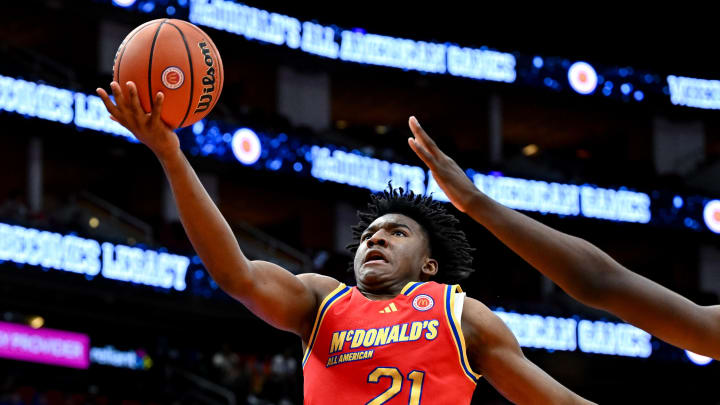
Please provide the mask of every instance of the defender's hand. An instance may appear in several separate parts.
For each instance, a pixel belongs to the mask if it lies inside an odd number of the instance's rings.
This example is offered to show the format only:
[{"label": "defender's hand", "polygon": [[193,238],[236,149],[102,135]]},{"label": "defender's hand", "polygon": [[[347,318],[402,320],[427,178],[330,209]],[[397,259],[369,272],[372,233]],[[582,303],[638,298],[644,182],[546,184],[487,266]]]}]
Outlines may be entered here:
[{"label": "defender's hand", "polygon": [[157,92],[151,113],[146,113],[142,108],[138,97],[136,85],[128,81],[124,91],[118,83],[113,81],[110,85],[116,104],[112,102],[105,90],[98,88],[96,91],[103,101],[112,119],[122,125],[135,135],[138,140],[147,146],[159,157],[176,151],[179,147],[179,141],[176,134],[160,119],[165,95],[161,92]]},{"label": "defender's hand", "polygon": [[466,212],[469,208],[473,197],[478,191],[472,182],[454,160],[441,151],[435,143],[422,128],[415,117],[411,116],[409,120],[409,125],[412,132],[415,137],[408,138],[408,143],[411,148],[428,167],[440,187],[445,193],[455,207],[462,212]]}]

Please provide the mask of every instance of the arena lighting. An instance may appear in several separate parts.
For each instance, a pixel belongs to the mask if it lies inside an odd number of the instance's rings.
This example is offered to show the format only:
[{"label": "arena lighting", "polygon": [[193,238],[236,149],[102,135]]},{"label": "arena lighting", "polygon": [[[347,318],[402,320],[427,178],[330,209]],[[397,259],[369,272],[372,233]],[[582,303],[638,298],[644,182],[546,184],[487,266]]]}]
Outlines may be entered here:
[{"label": "arena lighting", "polygon": [[500,317],[511,330],[521,346],[526,347],[550,350],[573,351],[577,349],[577,320],[570,318],[561,318],[531,314],[509,313],[500,309],[492,311]]},{"label": "arena lighting", "polygon": [[[489,50],[485,47],[466,48],[447,43],[443,44],[371,34],[362,29],[343,30],[335,26],[326,26],[308,21],[302,22],[296,18],[248,6],[229,0],[177,0],[177,7],[189,8],[189,20],[194,23],[229,32],[246,38],[286,47],[327,58],[429,73],[446,74],[474,79],[521,84],[561,91],[566,90],[565,77],[571,89],[582,94],[593,94],[598,82],[616,80],[626,84],[624,93],[620,85],[617,92],[610,86],[603,86],[600,94],[626,102],[642,102],[647,99],[664,99],[670,94],[672,104],[709,109],[720,109],[719,81],[668,76],[669,89],[662,82],[658,74],[642,72],[631,67],[598,66],[594,68],[570,72],[565,69],[571,62],[565,58],[533,56]],[[154,0],[135,2],[135,8],[144,13],[162,13]],[[164,9],[167,16],[173,16],[177,11],[173,5]],[[109,2],[115,6],[128,8],[118,1],[98,0]],[[591,66],[574,64],[575,69]]]},{"label": "arena lighting", "polygon": [[[496,175],[485,175],[468,169],[467,173],[477,188],[497,201],[511,208],[535,212],[577,216],[625,222],[648,223],[651,218],[651,200],[647,194],[623,189],[613,190],[586,185],[582,186],[521,179]],[[376,192],[383,190],[387,186],[388,180],[392,180],[393,184],[400,185],[420,194],[431,195],[438,200],[448,202],[447,198],[435,182],[431,175],[419,167],[403,165],[353,153],[317,146],[312,146],[309,159],[312,164],[311,175],[319,180],[335,182],[363,188]]]},{"label": "arena lighting", "polygon": [[628,83],[622,83],[620,87],[622,94],[627,95],[629,95],[632,90],[632,85]]},{"label": "arena lighting", "polygon": [[[615,190],[585,185],[581,186],[515,178],[498,175],[485,175],[469,170],[468,175],[479,189],[498,201],[512,208],[543,213],[578,216],[614,221],[648,223],[651,219],[651,201],[647,194],[623,189]],[[76,126],[119,135],[130,141],[138,142],[129,132],[110,119],[99,97],[8,77],[0,76],[0,110],[67,124],[74,122]],[[420,167],[390,162],[351,152],[311,144],[305,156],[312,177],[322,181],[330,181],[368,189],[375,192],[383,190],[389,181],[423,195],[431,195],[438,200],[448,202],[447,198],[429,173]],[[238,129],[232,136],[228,133],[223,134],[217,126],[202,124],[193,125],[195,148],[204,155],[216,154],[220,158],[222,150],[231,149],[235,158],[247,166],[258,162],[262,151],[262,143],[255,132],[247,128]],[[269,156],[264,166],[269,170],[279,170],[282,166],[282,160],[276,157]],[[293,161],[290,167],[296,168]]]},{"label": "arena lighting", "polygon": [[[694,212],[698,202],[706,199],[700,196],[683,196],[689,203],[676,206],[669,216],[665,214],[655,220],[651,198],[646,194],[624,189],[605,189],[590,185],[574,185],[505,177],[498,173],[487,175],[468,170],[468,175],[478,188],[505,205],[516,209],[567,216],[579,216],[604,220],[643,223],[649,222],[676,227],[690,228],[696,231],[704,230],[702,214]],[[281,170],[303,176],[311,176],[321,181],[330,181],[378,191],[383,189],[390,179],[396,184],[441,201],[448,201],[431,176],[421,167],[395,163],[373,158],[356,151],[344,151],[332,146],[309,145],[283,134],[257,134],[263,149],[258,160],[250,165],[256,169]],[[137,142],[132,135],[109,118],[99,97],[0,75],[0,110],[16,114],[68,124],[72,122],[79,128],[91,129],[121,136],[128,141]],[[221,160],[232,161],[237,159],[232,152],[233,128],[228,131],[222,123],[204,121],[190,129],[178,131],[183,148],[196,155],[211,156]]]},{"label": "arena lighting", "polygon": [[203,120],[198,121],[192,125],[192,132],[196,135],[200,135],[203,131],[205,128]]},{"label": "arena lighting", "polygon": [[90,278],[100,275],[105,278],[123,282],[184,291],[186,287],[185,277],[190,261],[188,257],[105,242],[101,243],[95,240],[34,229],[0,223],[0,260],[43,267],[49,269],[82,274]]},{"label": "arena lighting", "polygon": [[720,233],[720,200],[710,200],[705,206],[703,210],[703,218],[706,225],[709,230],[715,233]]},{"label": "arena lighting", "polygon": [[420,194],[426,194],[425,182],[426,178],[425,171],[419,167],[394,163],[350,152],[345,152],[341,150],[331,150],[330,148],[313,145],[307,158],[311,163],[311,176],[319,180],[339,183],[367,189],[376,192],[384,190],[387,186],[389,180],[398,185]]},{"label": "arena lighting", "polygon": [[238,161],[245,165],[251,165],[257,162],[260,157],[262,150],[260,140],[255,132],[248,128],[241,128],[234,133],[231,140],[232,150],[234,155]]},{"label": "arena lighting", "polygon": [[677,105],[707,109],[720,109],[720,80],[709,80],[669,75],[667,78],[671,102],[672,104]]},{"label": "arena lighting", "polygon": [[647,194],[620,189],[616,190],[602,188],[586,185],[581,186],[515,178],[498,175],[485,175],[468,170],[468,174],[479,189],[494,199],[509,207],[522,210],[563,215],[581,215],[585,217],[626,222],[648,223],[651,218],[650,199]]},{"label": "arena lighting", "polygon": [[516,78],[516,60],[513,54],[486,49],[467,48],[450,44],[419,41],[367,33],[361,30],[344,30],[311,22],[302,22],[296,18],[225,0],[191,0],[189,4],[189,20],[194,23],[240,35],[248,39],[284,46],[331,59],[430,73],[447,74],[475,79],[512,83]]},{"label": "arena lighting", "polygon": [[122,7],[129,7],[133,5],[136,1],[137,0],[112,0],[112,3],[117,6]]},{"label": "arena lighting", "polygon": [[119,124],[111,120],[102,100],[97,96],[81,93],[46,85],[0,75],[0,111],[15,113],[28,117],[42,119],[67,124],[73,122],[78,128],[95,130],[121,136],[135,142],[138,142],[130,132]]},{"label": "arena lighting", "polygon": [[575,62],[568,70],[568,80],[571,86],[577,93],[585,95],[593,93],[597,87],[598,79],[595,69],[589,64],[585,62]]},{"label": "arena lighting", "polygon": [[688,350],[684,351],[689,360],[693,363],[697,365],[702,366],[706,365],[712,362],[713,360],[712,358],[700,355],[695,353]]},{"label": "arena lighting", "polygon": [[548,350],[573,351],[579,348],[581,352],[596,354],[646,358],[652,354],[651,334],[629,324],[587,320],[576,318],[566,318],[506,312],[501,308],[492,311],[503,320],[516,337],[521,346]]},{"label": "arena lighting", "polygon": [[648,358],[652,352],[651,335],[644,331],[631,325],[623,323],[615,323],[598,321],[580,320],[578,323],[578,346],[582,352],[590,353]]},{"label": "arena lighting", "polygon": [[89,365],[88,349],[89,345],[89,337],[83,334],[44,328],[36,329],[27,326],[4,322],[0,322],[0,357],[17,360],[61,366],[82,369],[87,369]]},{"label": "arena lighting", "polygon": [[533,66],[538,69],[542,68],[544,64],[543,58],[539,56],[534,56],[532,62],[533,62]]},{"label": "arena lighting", "polygon": [[38,329],[45,325],[45,319],[40,316],[32,316],[28,321],[29,326],[34,329]]},{"label": "arena lighting", "polygon": [[91,347],[89,354],[90,362],[94,364],[134,370],[148,370],[152,367],[153,362],[149,355],[143,350],[133,350],[123,351],[119,350],[111,345],[102,347]]},{"label": "arena lighting", "polygon": [[[565,215],[581,215],[592,218],[620,221],[646,223],[651,219],[649,198],[646,194],[622,190],[610,190],[587,186],[578,186],[478,174],[472,174],[472,178],[478,188],[510,207],[524,210]],[[22,115],[55,121],[67,124],[74,122],[76,126],[123,136],[129,140],[137,142],[130,133],[109,118],[99,97],[93,96],[17,79],[0,76],[0,109]],[[391,178],[396,183],[422,194],[432,194],[442,202],[448,199],[421,167],[393,163],[339,150],[332,151],[326,147],[312,146],[310,154],[311,174],[316,179],[341,183],[376,191],[384,189]],[[247,165],[257,162],[261,152],[260,141],[251,129],[241,128],[231,138],[234,154],[239,161]],[[277,170],[280,166],[280,161],[275,160],[269,163],[268,169]],[[195,125],[192,130],[197,135],[205,129],[205,124]],[[204,150],[206,145],[200,145]]]}]

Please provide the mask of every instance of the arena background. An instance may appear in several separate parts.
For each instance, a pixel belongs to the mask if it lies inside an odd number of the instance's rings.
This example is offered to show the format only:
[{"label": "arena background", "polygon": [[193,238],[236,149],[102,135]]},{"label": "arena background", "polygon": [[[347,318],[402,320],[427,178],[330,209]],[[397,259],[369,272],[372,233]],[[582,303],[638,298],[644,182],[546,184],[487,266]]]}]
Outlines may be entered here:
[{"label": "arena background", "polygon": [[[434,187],[407,145],[407,118],[414,114],[442,147],[502,201],[553,227],[590,240],[629,268],[704,305],[717,304],[720,291],[720,208],[720,127],[720,68],[713,46],[712,27],[702,8],[627,10],[626,5],[599,4],[589,7],[499,8],[446,2],[421,6],[362,2],[343,4],[205,1],[87,1],[28,0],[2,2],[0,16],[0,354],[0,404],[302,404],[301,347],[297,337],[270,328],[228,297],[209,279],[179,223],[161,168],[152,153],[113,127],[93,90],[109,85],[114,52],[128,31],[147,20],[166,16],[192,20],[210,34],[222,54],[226,75],[224,91],[214,111],[201,124],[179,131],[184,150],[250,257],[278,262],[295,272],[319,272],[349,282],[347,245],[355,213],[391,176],[396,184],[431,193]],[[617,318],[575,302],[465,216],[458,214],[475,251],[475,274],[461,286],[500,314],[515,332],[528,357],[570,389],[598,403],[718,404],[718,361],[699,366],[684,352],[625,325]],[[384,36],[383,45],[434,43],[448,51],[444,73],[425,71],[438,68],[401,58],[378,58],[371,46],[349,58],[331,57],[333,43],[350,47],[342,32],[361,42],[374,34]],[[302,45],[270,24],[243,26],[213,9],[223,8],[263,21],[271,21],[263,10],[302,24]],[[571,86],[567,71],[579,60],[592,65],[598,84],[582,93]],[[472,404],[507,403],[485,380],[480,381]],[[233,153],[234,138],[259,139],[259,157]]]}]

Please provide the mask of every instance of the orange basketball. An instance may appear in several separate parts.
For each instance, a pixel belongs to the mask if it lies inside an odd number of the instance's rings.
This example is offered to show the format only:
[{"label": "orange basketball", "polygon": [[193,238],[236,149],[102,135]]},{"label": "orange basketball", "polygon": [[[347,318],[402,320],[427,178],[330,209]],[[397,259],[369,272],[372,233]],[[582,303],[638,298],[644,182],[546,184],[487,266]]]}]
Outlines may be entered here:
[{"label": "orange basketball", "polygon": [[195,25],[185,21],[174,19],[157,19],[141,25],[130,32],[121,44],[116,54],[113,69],[114,80],[123,85],[128,81],[132,81],[136,84],[141,105],[146,112],[150,112],[157,92],[162,91],[165,97],[161,119],[172,128],[186,127],[202,119],[211,111],[216,104],[223,86],[224,74],[221,57],[210,37]]}]

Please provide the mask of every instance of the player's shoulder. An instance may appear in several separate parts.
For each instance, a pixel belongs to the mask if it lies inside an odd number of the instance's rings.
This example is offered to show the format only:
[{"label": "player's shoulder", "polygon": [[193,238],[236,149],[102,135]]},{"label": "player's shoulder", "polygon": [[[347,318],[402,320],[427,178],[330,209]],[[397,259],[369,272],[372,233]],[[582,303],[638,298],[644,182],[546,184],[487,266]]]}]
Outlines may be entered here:
[{"label": "player's shoulder", "polygon": [[462,315],[463,322],[467,319],[474,324],[483,324],[488,322],[492,322],[493,319],[498,317],[492,312],[492,310],[480,301],[466,295],[464,299]]},{"label": "player's shoulder", "polygon": [[341,282],[331,277],[315,273],[302,273],[297,276],[300,281],[319,298],[322,299],[340,286]]},{"label": "player's shoulder", "polygon": [[715,339],[720,339],[720,305],[713,305],[701,307],[702,313],[706,314],[707,324],[712,328],[710,336]]},{"label": "player's shoulder", "polygon": [[503,334],[507,328],[502,320],[488,307],[479,300],[466,296],[464,302],[462,314],[462,330],[467,340],[480,344],[487,344],[492,342],[497,338],[498,333]]}]

